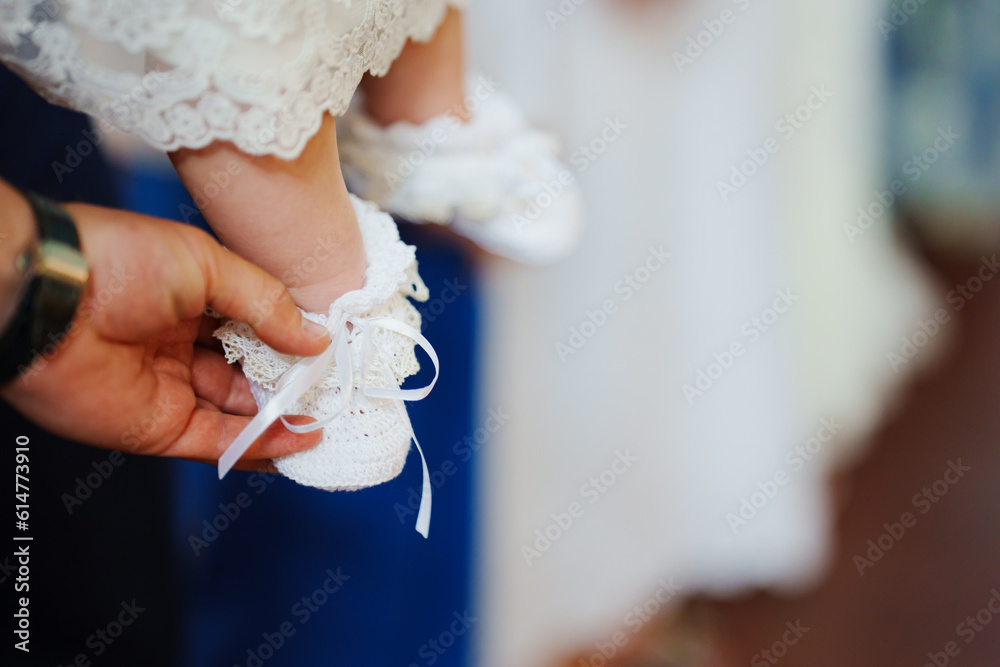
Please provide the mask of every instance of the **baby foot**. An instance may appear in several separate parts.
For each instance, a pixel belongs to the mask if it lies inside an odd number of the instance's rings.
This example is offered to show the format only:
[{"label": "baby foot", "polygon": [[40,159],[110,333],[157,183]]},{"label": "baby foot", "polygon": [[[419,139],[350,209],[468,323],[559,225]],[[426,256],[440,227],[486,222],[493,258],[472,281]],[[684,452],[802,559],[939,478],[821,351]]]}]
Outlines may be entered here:
[{"label": "baby foot", "polygon": [[[285,425],[295,432],[323,427],[323,439],[315,448],[273,460],[279,472],[302,484],[329,490],[355,490],[383,483],[397,476],[403,468],[413,433],[402,401],[425,397],[433,385],[417,390],[400,390],[400,383],[420,369],[414,350],[420,344],[438,365],[433,349],[420,332],[421,316],[408,299],[427,300],[428,293],[418,274],[413,247],[402,242],[391,216],[352,196],[362,236],[367,267],[362,287],[345,293],[320,313],[305,312],[305,317],[330,329],[333,342],[325,354],[305,360],[275,352],[261,342],[247,324],[229,321],[216,331],[230,362],[240,362],[260,411],[262,423],[285,414],[301,414],[316,418],[318,423],[300,427]],[[248,428],[220,461],[221,474],[242,454],[239,448],[252,442],[254,435]],[[430,488],[424,463],[424,508],[418,516],[418,530],[426,534],[430,503]]]},{"label": "baby foot", "polygon": [[467,124],[446,113],[419,125],[399,121],[385,128],[370,118],[360,106],[354,106],[337,126],[343,174],[351,191],[377,203],[384,210],[411,221],[444,224],[488,251],[525,263],[539,265],[557,261],[574,250],[582,229],[582,205],[573,174],[557,157],[560,142],[553,136],[530,127],[517,106],[503,94],[492,89],[473,112]]}]

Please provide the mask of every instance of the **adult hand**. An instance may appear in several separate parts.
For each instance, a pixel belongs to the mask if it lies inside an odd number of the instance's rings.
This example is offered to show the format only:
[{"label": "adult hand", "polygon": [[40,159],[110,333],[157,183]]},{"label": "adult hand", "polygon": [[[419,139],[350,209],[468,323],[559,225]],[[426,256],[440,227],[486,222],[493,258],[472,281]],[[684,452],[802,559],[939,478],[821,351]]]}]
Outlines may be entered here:
[{"label": "adult hand", "polygon": [[[49,349],[39,350],[32,365],[0,390],[0,395],[29,419],[60,436],[96,446],[130,452],[214,462],[257,412],[245,378],[236,366],[228,365],[210,334],[219,321],[203,316],[206,305],[225,316],[251,324],[262,341],[279,351],[302,356],[319,354],[330,341],[326,330],[304,319],[280,281],[221,247],[209,235],[193,227],[141,215],[85,205],[64,206],[75,220],[90,271],[88,287],[69,332]],[[269,459],[309,448],[319,443],[320,432],[294,435],[277,422],[252,446],[237,468],[272,471]],[[32,224],[31,211],[23,198],[0,182],[4,226]],[[309,418],[296,418],[295,423],[309,422]]]}]

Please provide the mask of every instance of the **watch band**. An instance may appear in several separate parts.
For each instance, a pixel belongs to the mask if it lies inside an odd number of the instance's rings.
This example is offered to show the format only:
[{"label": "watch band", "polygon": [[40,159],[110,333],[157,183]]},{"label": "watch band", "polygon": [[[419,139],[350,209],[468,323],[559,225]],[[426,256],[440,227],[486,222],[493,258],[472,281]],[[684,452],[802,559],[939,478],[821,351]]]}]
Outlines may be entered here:
[{"label": "watch band", "polygon": [[34,193],[22,191],[33,212],[37,228],[37,241],[33,251],[22,255],[28,282],[12,319],[0,338],[0,384],[7,383],[28,367],[36,356],[57,347],[72,322],[89,276],[87,264],[81,253],[79,237],[73,220],[62,207]]}]

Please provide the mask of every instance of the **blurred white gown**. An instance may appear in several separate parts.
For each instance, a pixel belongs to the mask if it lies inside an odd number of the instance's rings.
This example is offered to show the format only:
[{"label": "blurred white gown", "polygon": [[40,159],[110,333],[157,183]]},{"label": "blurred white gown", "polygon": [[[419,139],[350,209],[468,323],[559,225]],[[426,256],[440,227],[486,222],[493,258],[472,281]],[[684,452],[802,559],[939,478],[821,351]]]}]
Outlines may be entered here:
[{"label": "blurred white gown", "polygon": [[[469,38],[474,66],[495,76],[536,122],[560,130],[571,153],[599,138],[610,120],[621,131],[595,159],[573,160],[590,220],[584,245],[572,259],[549,270],[526,269],[497,260],[486,267],[484,408],[502,406],[512,417],[484,448],[480,663],[488,666],[539,665],[563,651],[633,630],[626,616],[633,607],[653,598],[661,578],[672,578],[684,593],[733,591],[752,586],[794,588],[816,580],[831,549],[831,511],[826,484],[833,466],[857,451],[908,370],[932,354],[925,351],[895,372],[887,358],[933,309],[932,285],[895,243],[887,216],[850,242],[843,227],[871,202],[879,177],[881,104],[878,2],[636,2],[591,0],[584,3],[498,0],[469,7]],[[780,148],[724,203],[716,184],[772,137]],[[691,384],[736,341],[745,349],[703,395],[688,398],[681,387]],[[680,72],[672,56],[729,9],[724,29]],[[786,482],[734,533],[730,516],[781,471]],[[821,434],[833,418],[838,437],[808,462],[793,463],[785,454]],[[825,92],[793,135],[775,124],[825,87]],[[628,468],[618,463],[614,484],[596,493],[587,481],[614,467],[616,452],[628,450],[637,461]],[[672,256],[658,272],[638,270],[661,243]],[[788,288],[799,299],[775,321],[767,309]],[[601,327],[583,324],[608,300],[615,306]],[[553,528],[575,501],[580,507],[570,527]],[[647,281],[626,301],[625,274]],[[573,349],[572,327],[586,338]],[[536,529],[556,537],[547,548]]]}]

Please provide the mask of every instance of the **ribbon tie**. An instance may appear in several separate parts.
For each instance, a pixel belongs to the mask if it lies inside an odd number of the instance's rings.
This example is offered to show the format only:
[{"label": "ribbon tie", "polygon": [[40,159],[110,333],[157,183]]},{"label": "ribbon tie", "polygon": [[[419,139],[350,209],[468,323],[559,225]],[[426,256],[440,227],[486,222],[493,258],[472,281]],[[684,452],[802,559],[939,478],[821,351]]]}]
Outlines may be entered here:
[{"label": "ribbon tie", "polygon": [[[332,343],[319,355],[303,358],[294,364],[279,380],[275,395],[258,413],[220,457],[218,466],[219,478],[223,478],[252,445],[274,421],[281,419],[286,428],[295,433],[305,433],[321,429],[350,408],[350,400],[355,389],[353,361],[348,345],[351,335],[361,336],[362,362],[362,376],[359,389],[363,397],[392,400],[403,424],[414,442],[420,455],[423,475],[421,499],[415,529],[426,538],[429,531],[432,494],[429,474],[426,460],[407,413],[404,402],[420,400],[428,395],[438,379],[439,361],[436,352],[428,340],[416,329],[389,317],[364,318],[343,312],[336,319],[331,312],[327,327],[332,337]],[[373,332],[376,328],[391,331],[410,338],[426,352],[434,364],[435,372],[433,380],[426,386],[414,389],[401,389],[390,364],[392,358],[374,341]],[[310,424],[294,425],[287,422],[284,418],[303,395],[319,381],[331,360],[335,360],[343,403],[337,411]],[[387,377],[393,386],[389,388],[367,386],[367,378],[374,355],[384,364]]]}]

